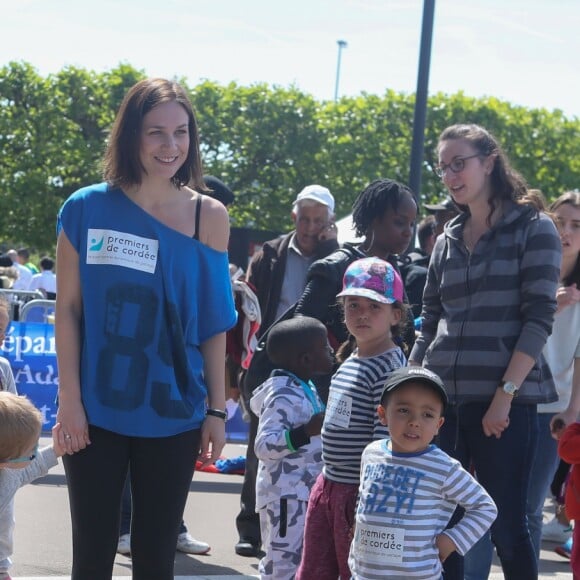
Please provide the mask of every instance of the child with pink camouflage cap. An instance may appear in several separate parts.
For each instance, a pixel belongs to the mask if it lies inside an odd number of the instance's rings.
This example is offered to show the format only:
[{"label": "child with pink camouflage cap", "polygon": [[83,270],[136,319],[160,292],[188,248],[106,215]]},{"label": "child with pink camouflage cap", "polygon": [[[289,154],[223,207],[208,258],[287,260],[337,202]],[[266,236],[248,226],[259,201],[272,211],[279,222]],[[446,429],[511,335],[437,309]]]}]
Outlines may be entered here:
[{"label": "child with pink camouflage cap", "polygon": [[385,438],[388,434],[387,428],[379,422],[376,412],[385,382],[393,371],[407,364],[405,355],[394,339],[401,335],[403,323],[407,320],[406,307],[403,303],[403,284],[399,274],[389,262],[373,257],[358,260],[352,263],[345,272],[342,291],[337,295],[343,306],[346,326],[356,342],[354,350],[339,368],[332,379],[322,433],[323,469],[311,492],[306,519],[302,560],[295,580],[350,578],[348,561],[360,475],[361,453],[371,441]]}]

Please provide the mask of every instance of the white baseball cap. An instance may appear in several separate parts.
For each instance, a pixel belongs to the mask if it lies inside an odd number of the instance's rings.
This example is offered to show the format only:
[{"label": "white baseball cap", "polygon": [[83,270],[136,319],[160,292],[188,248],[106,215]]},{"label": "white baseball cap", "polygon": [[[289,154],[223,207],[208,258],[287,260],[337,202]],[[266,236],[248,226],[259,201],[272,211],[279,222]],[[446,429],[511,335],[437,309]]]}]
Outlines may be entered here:
[{"label": "white baseball cap", "polygon": [[295,205],[304,200],[312,200],[328,207],[332,213],[334,213],[335,203],[334,197],[333,197],[328,188],[315,184],[305,187],[298,195],[293,205]]}]

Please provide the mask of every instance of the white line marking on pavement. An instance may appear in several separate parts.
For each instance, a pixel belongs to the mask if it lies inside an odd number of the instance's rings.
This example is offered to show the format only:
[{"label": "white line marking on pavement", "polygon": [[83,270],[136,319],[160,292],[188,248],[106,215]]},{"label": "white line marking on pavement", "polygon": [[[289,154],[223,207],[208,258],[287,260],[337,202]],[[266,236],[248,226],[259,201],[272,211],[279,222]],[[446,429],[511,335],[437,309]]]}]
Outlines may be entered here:
[{"label": "white line marking on pavement", "polygon": [[[251,580],[260,578],[256,575],[249,576],[249,575],[238,574],[240,575],[208,575],[198,576],[200,575],[192,576],[175,576],[173,580],[233,580],[231,579],[240,580]],[[12,580],[71,580],[71,576],[63,576],[21,577],[12,576]],[[110,580],[127,580],[131,578],[131,576],[115,576]]]}]

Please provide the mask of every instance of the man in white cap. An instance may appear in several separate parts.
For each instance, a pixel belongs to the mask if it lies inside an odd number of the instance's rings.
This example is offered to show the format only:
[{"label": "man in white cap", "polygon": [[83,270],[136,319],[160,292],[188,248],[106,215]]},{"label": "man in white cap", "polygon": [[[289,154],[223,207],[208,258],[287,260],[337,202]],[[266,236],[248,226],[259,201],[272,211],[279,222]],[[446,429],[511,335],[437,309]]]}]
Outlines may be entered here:
[{"label": "man in white cap", "polygon": [[296,228],[289,233],[264,243],[261,250],[253,256],[248,268],[247,280],[256,288],[256,293],[261,307],[262,321],[261,327],[264,331],[283,313],[299,299],[305,287],[308,269],[314,261],[327,255],[338,248],[336,229],[334,221],[334,199],[328,188],[318,185],[309,185],[300,192],[294,202],[291,216]]},{"label": "man in white cap", "polygon": [[[305,186],[295,199],[291,215],[295,229],[289,233],[264,243],[261,250],[253,256],[248,268],[247,281],[254,287],[261,309],[262,320],[257,339],[276,320],[301,297],[305,287],[308,269],[313,262],[328,255],[338,248],[337,231],[334,221],[334,199],[328,188],[316,184]],[[244,480],[241,495],[241,510],[236,519],[239,540],[235,548],[237,554],[244,556],[258,556],[261,546],[259,517],[255,510],[255,480],[258,461],[253,450],[258,420],[250,411],[250,428]],[[243,395],[248,401],[252,390],[257,386],[243,384]]]}]

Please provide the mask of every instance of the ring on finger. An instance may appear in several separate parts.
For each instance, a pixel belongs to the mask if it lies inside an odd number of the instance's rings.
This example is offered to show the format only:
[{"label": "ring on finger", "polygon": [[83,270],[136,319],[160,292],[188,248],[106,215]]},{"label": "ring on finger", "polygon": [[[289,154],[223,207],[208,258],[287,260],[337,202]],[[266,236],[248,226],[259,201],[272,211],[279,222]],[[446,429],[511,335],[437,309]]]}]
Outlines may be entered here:
[{"label": "ring on finger", "polygon": [[70,440],[71,439],[71,435],[69,434],[65,434],[64,437],[66,440]]}]

